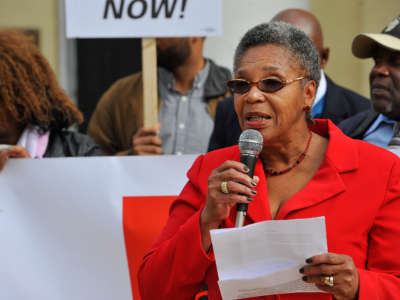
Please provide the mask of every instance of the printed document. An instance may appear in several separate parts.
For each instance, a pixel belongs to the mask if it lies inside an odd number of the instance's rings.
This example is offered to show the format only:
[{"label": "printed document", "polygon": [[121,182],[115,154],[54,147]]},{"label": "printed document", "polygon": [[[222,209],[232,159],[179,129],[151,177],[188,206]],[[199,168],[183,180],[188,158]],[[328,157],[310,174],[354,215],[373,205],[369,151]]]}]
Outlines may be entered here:
[{"label": "printed document", "polygon": [[231,228],[212,230],[211,235],[218,273],[221,293],[224,300],[237,299],[267,295],[303,292],[323,292],[314,285],[304,282],[299,269],[305,265],[305,259],[318,254],[327,253],[327,243],[324,217],[317,218],[286,220],[273,220],[253,224],[239,228]]}]

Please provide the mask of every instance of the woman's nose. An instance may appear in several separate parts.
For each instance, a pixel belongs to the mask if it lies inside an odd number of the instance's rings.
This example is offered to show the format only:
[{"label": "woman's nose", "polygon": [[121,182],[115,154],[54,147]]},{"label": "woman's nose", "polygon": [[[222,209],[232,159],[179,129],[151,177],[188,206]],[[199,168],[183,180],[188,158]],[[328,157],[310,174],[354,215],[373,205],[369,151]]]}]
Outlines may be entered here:
[{"label": "woman's nose", "polygon": [[250,103],[258,102],[263,101],[264,101],[264,96],[263,92],[260,91],[257,85],[252,85],[250,88],[250,89],[247,94],[246,101]]}]

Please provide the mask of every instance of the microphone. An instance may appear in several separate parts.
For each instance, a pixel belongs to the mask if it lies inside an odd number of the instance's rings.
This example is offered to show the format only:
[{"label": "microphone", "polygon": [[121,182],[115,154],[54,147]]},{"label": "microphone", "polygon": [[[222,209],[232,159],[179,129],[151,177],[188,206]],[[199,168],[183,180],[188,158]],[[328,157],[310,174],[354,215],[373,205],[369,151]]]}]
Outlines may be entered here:
[{"label": "microphone", "polygon": [[[260,132],[253,129],[249,129],[242,132],[239,138],[239,147],[241,156],[240,162],[244,163],[249,169],[248,175],[253,179],[255,165],[258,155],[262,149],[263,145],[263,138]],[[244,223],[244,219],[246,215],[248,207],[248,203],[237,203],[237,211],[235,227],[242,227]]]}]

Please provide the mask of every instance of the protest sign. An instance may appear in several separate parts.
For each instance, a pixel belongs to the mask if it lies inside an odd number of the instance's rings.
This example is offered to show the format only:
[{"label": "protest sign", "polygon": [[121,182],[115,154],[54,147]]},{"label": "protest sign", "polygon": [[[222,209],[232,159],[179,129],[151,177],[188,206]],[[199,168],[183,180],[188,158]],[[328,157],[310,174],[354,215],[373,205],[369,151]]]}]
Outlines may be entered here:
[{"label": "protest sign", "polygon": [[221,0],[102,0],[66,0],[66,19],[67,37],[72,38],[99,38],[122,37],[163,37],[194,36],[209,36],[220,35],[222,31],[222,7]]},{"label": "protest sign", "polygon": [[136,274],[142,257],[161,230],[168,216],[168,207],[186,183],[186,172],[196,157],[192,156],[114,157],[27,159],[11,159],[0,174],[0,271],[0,299],[49,300],[85,300],[89,299],[104,300],[114,299],[125,300],[140,299],[137,285]]}]

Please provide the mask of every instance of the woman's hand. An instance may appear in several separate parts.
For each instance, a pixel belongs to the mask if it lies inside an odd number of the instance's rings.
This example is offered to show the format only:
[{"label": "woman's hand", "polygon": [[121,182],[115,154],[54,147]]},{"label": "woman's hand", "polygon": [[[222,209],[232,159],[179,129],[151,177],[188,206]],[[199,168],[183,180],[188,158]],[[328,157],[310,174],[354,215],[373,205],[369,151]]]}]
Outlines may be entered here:
[{"label": "woman's hand", "polygon": [[[212,172],[208,179],[208,191],[206,204],[201,213],[200,224],[202,236],[203,247],[206,252],[211,247],[210,229],[217,229],[223,221],[229,217],[231,208],[237,203],[250,203],[252,199],[250,198],[256,194],[254,188],[260,180],[256,176],[252,179],[246,174],[250,171],[244,164],[236,161],[227,161]],[[224,193],[221,189],[222,182],[226,182],[226,185],[228,193]]]},{"label": "woman's hand", "polygon": [[[358,299],[359,281],[358,272],[351,257],[350,256],[331,253],[322,254],[314,256],[306,260],[307,265],[300,269],[300,273],[304,274],[303,280],[309,283],[315,283],[318,288],[334,295],[335,299],[340,300],[351,300]],[[333,286],[331,287],[324,282],[325,277],[333,276]]]},{"label": "woman's hand", "polygon": [[0,171],[3,169],[6,162],[8,158],[30,158],[30,156],[26,149],[24,147],[18,146],[14,146],[9,149],[4,150],[0,150]]}]

